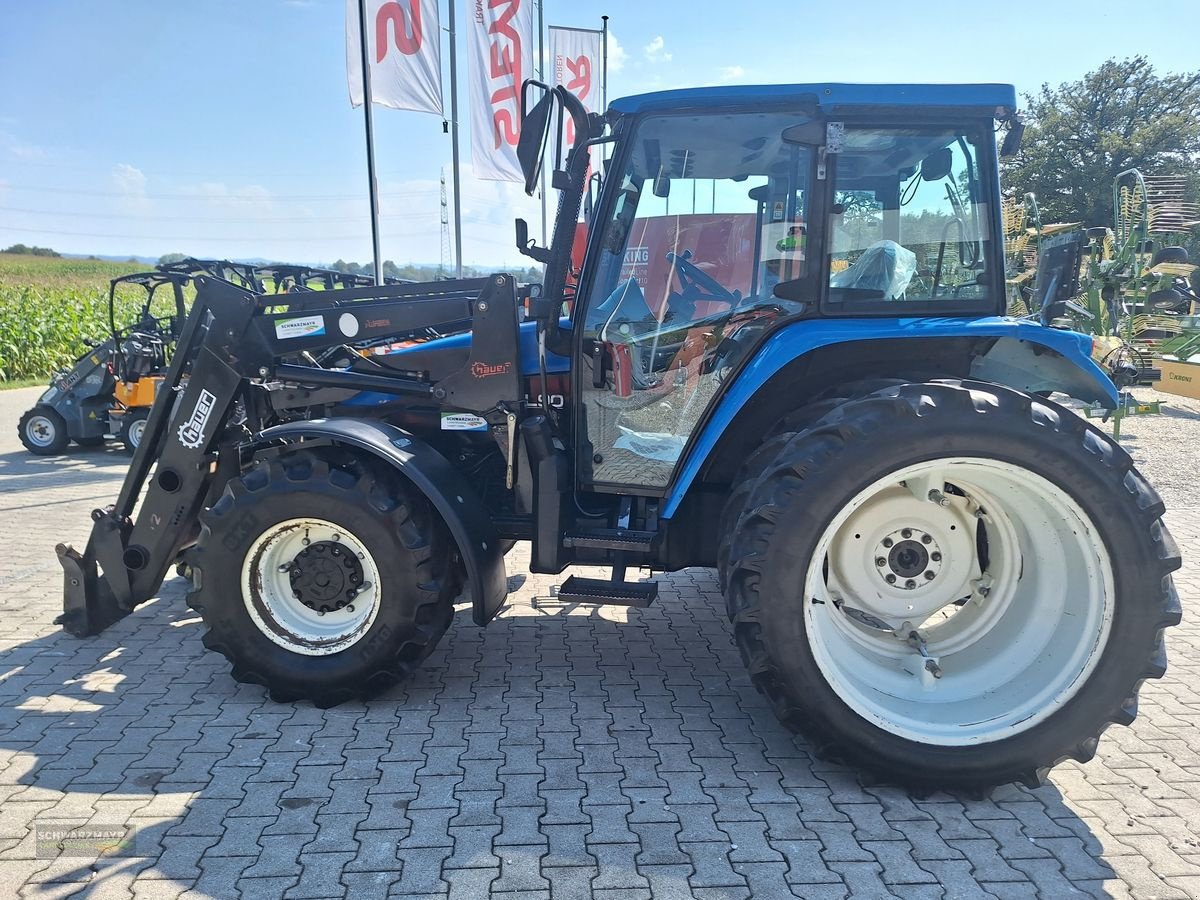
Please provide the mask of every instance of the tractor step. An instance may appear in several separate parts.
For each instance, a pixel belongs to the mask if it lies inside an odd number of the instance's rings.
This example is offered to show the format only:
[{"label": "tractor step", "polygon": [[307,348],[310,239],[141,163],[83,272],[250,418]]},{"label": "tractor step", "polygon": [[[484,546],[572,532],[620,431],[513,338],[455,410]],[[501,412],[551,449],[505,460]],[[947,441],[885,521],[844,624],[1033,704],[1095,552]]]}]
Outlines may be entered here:
[{"label": "tractor step", "polygon": [[658,532],[624,529],[599,529],[591,531],[578,533],[569,533],[563,536],[563,546],[567,547],[616,550],[636,552],[650,552],[658,536]]},{"label": "tractor step", "polygon": [[658,587],[656,581],[633,583],[571,576],[560,586],[557,596],[557,601],[564,602],[605,605],[612,605],[645,608],[657,597]]}]

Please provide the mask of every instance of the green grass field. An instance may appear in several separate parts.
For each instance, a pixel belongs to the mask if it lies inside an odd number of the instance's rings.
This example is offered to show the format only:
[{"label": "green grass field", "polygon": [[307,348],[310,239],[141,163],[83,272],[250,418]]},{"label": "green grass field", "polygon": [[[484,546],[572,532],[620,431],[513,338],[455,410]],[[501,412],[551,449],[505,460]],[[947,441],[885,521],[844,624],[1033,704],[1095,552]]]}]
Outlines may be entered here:
[{"label": "green grass field", "polygon": [[[111,278],[151,268],[145,264],[28,256],[0,253],[0,388],[44,382],[55,370],[69,364],[85,350],[85,339],[102,340],[108,335],[107,314],[108,285]],[[117,316],[118,325],[133,317],[142,299],[140,288],[131,288],[118,293]]]}]

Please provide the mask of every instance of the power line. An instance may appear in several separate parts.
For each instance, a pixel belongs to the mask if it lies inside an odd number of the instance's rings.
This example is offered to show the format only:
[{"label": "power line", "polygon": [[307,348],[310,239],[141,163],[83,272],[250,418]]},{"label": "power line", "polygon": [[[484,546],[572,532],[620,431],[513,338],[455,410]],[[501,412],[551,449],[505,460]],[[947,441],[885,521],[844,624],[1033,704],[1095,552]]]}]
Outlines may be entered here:
[{"label": "power line", "polygon": [[[2,162],[3,166],[17,166],[98,174],[109,176],[117,166],[131,164],[95,165],[80,165],[61,163],[50,163],[19,159],[9,159]],[[327,177],[328,171],[292,172],[264,171],[251,173],[239,172],[227,172],[222,170],[221,175],[225,178],[254,179],[313,179]],[[176,178],[180,177],[209,178],[213,175],[212,171],[176,171],[168,172],[152,169],[148,170],[131,166],[144,175],[157,178]],[[412,173],[399,172],[391,173],[379,173],[379,179],[403,179]]]},{"label": "power line", "polygon": [[[241,196],[234,194],[208,194],[201,192],[169,193],[147,193],[133,194],[125,192],[100,191],[28,185],[4,184],[2,189],[20,191],[85,196],[96,196],[126,199],[175,199],[254,202],[285,200],[302,201],[347,200],[361,200],[361,194],[307,195],[303,194],[285,195],[269,193],[263,196]],[[434,198],[437,192],[431,191],[393,192],[381,192],[380,197],[409,198]]]},{"label": "power line", "polygon": [[[148,215],[109,213],[105,212],[97,213],[65,212],[17,207],[0,206],[0,211],[39,215],[78,218],[149,220],[182,221],[201,223],[316,223],[361,221],[362,216],[326,217],[304,217],[250,218],[246,216],[222,217],[195,217],[179,215]],[[404,218],[435,218],[439,214],[435,212],[414,212],[405,210]]]},{"label": "power line", "polygon": [[[212,237],[199,235],[179,236],[156,234],[125,234],[106,232],[88,232],[66,231],[55,229],[37,229],[6,225],[0,226],[0,230],[18,234],[35,234],[80,237],[131,239],[169,241],[182,243],[219,241],[224,242],[273,242],[358,241],[368,239],[363,235],[347,235],[343,236],[326,234],[310,237],[276,237],[262,234],[234,237],[225,235]],[[388,237],[412,237],[429,233],[421,230],[405,232],[388,232]]]}]

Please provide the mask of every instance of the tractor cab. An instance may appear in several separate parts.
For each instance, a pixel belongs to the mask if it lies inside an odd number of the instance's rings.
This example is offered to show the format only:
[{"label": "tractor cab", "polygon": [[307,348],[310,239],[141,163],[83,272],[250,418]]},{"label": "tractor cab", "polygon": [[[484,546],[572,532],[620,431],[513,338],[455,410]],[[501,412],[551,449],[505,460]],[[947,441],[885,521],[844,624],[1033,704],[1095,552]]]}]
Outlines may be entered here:
[{"label": "tractor cab", "polygon": [[[731,379],[754,355],[766,335],[798,319],[895,320],[921,316],[982,318],[1004,312],[1004,293],[995,119],[1008,120],[1016,109],[1013,89],[1006,86],[895,86],[806,85],[793,87],[696,89],[616,100],[603,123],[593,117],[591,143],[605,148],[604,184],[590,205],[586,254],[571,313],[571,334],[551,335],[551,345],[570,348],[578,362],[572,380],[580,414],[575,425],[575,467],[579,486],[587,491],[668,491],[690,442]],[[543,148],[523,154],[530,185],[552,139],[553,106],[570,113],[571,98],[550,90],[528,111],[525,135],[543,135]],[[522,251],[545,261],[548,252],[519,240]],[[569,181],[561,169],[554,183]]]}]

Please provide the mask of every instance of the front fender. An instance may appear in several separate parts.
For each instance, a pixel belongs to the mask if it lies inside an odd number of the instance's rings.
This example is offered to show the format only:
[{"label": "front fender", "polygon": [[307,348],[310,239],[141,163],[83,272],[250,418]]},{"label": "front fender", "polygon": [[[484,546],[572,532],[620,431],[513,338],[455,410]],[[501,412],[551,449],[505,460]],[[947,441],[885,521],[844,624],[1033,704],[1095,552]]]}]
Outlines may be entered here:
[{"label": "front fender", "polygon": [[443,519],[462,556],[476,624],[485,626],[499,611],[507,595],[507,579],[501,543],[487,509],[467,482],[437,450],[403,430],[381,422],[341,417],[293,422],[267,428],[256,436],[255,444],[277,441],[295,442],[304,439],[320,439],[363,450],[394,466],[425,496]]},{"label": "front fender", "polygon": [[[736,376],[687,448],[664,504],[662,518],[671,518],[722,436],[746,403],[785,367],[816,350],[839,344],[852,345],[874,340],[933,340],[951,338],[976,338],[991,345],[988,352],[975,359],[970,376],[1027,391],[1058,390],[1082,400],[1115,409],[1118,399],[1116,387],[1091,357],[1091,337],[1074,332],[1049,328],[1031,321],[1000,317],[974,318],[947,317],[894,319],[870,318],[797,321],[772,334]],[[847,346],[846,353],[854,353],[853,347]]]}]

